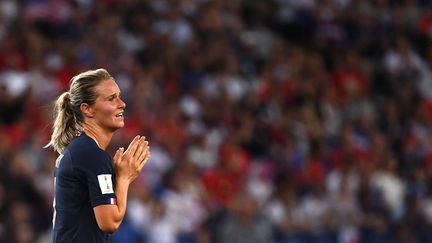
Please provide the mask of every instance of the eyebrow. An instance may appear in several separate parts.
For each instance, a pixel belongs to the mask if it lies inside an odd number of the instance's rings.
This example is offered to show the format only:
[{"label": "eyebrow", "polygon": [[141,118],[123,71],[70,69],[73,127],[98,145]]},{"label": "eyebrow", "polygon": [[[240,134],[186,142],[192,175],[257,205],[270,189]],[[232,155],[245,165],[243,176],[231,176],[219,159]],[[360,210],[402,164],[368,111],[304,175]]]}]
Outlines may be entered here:
[{"label": "eyebrow", "polygon": [[114,93],[105,97],[108,99],[112,97],[114,97],[118,95],[119,97],[121,94],[121,92],[117,92],[119,93]]}]

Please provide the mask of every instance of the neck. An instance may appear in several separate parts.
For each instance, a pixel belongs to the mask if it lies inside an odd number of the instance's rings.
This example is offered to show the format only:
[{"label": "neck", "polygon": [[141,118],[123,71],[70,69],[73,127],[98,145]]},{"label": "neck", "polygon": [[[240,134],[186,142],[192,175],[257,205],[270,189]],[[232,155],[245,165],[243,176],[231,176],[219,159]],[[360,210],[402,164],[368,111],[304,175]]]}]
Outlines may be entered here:
[{"label": "neck", "polygon": [[91,137],[102,150],[106,150],[112,138],[113,134],[112,132],[108,132],[96,125],[91,123],[84,123],[83,130],[87,136]]}]

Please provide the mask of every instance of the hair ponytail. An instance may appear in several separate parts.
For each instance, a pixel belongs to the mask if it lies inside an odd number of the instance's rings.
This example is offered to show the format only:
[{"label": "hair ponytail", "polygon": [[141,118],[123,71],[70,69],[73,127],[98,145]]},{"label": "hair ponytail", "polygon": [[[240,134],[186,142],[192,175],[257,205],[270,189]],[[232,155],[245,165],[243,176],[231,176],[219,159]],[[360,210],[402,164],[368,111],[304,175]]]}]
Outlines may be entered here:
[{"label": "hair ponytail", "polygon": [[77,134],[79,131],[77,122],[76,115],[71,104],[70,92],[65,92],[59,96],[55,103],[54,110],[54,117],[53,132],[51,136],[51,141],[44,147],[52,146],[55,151],[62,153],[64,149]]}]

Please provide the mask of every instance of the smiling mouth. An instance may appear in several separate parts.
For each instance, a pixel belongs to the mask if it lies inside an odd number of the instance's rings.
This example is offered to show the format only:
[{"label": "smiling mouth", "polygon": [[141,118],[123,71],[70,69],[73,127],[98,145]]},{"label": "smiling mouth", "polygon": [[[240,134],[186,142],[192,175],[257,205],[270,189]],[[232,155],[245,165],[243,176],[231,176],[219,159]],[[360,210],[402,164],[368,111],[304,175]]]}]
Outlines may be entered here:
[{"label": "smiling mouth", "polygon": [[117,113],[116,117],[123,118],[123,112],[122,112],[118,114]]}]

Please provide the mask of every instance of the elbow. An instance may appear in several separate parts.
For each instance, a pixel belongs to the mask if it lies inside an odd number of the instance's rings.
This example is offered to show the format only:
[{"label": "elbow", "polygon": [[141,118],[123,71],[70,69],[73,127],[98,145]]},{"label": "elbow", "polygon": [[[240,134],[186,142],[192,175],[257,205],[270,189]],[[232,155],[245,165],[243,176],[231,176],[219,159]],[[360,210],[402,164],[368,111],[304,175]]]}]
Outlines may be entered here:
[{"label": "elbow", "polygon": [[99,227],[101,231],[105,232],[106,233],[111,234],[118,230],[118,229],[120,226],[120,222],[116,223],[118,222],[112,222],[110,223],[98,224]]},{"label": "elbow", "polygon": [[96,222],[100,230],[106,233],[112,234],[113,233],[119,228],[123,218],[123,215],[118,214],[118,210],[117,207],[110,205],[100,205],[94,208]]}]

